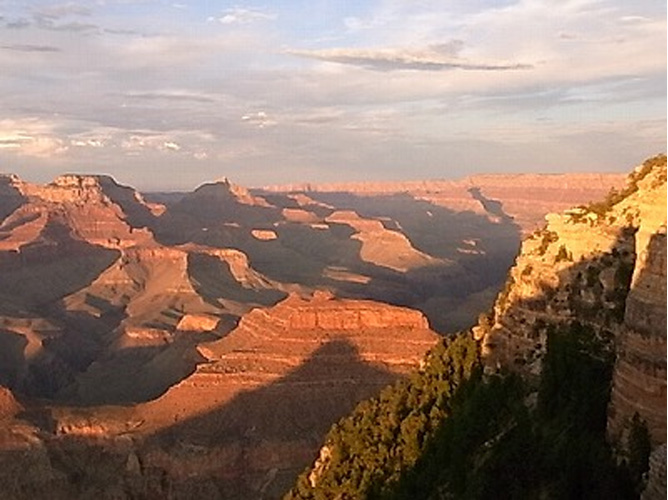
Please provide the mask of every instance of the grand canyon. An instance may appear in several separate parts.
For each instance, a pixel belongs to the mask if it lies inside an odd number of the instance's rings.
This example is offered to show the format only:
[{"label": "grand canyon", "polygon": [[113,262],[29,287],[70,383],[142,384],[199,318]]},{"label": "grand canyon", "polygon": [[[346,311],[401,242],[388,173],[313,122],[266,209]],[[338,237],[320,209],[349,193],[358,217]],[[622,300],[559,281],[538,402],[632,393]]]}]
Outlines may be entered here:
[{"label": "grand canyon", "polygon": [[666,3],[601,0],[356,1],[0,0],[0,500],[657,500],[666,498],[666,109]]},{"label": "grand canyon", "polygon": [[[608,217],[609,227],[581,208],[627,185],[624,174],[480,175],[456,181],[437,181],[268,186],[249,190],[224,179],[203,185],[191,192],[141,193],[106,176],[64,175],[43,186],[6,174],[0,184],[1,351],[0,364],[0,484],[8,498],[280,498],[317,455],[329,428],[363,401],[423,366],[425,356],[442,338],[472,327],[489,367],[522,361],[523,371],[538,374],[547,325],[572,316],[574,308],[596,307],[597,290],[584,290],[575,299],[550,291],[554,304],[531,298],[546,286],[575,288],[575,263],[611,250],[633,264],[637,250],[639,266],[627,305],[615,303],[615,270],[599,270],[605,310],[621,310],[626,327],[612,328],[625,345],[615,380],[611,432],[619,435],[645,389],[665,403],[665,367],[646,339],[665,326],[665,244],[656,241],[665,232],[665,156],[659,189],[647,188]],[[662,390],[637,385],[634,369],[652,377],[638,357],[664,374]],[[643,413],[655,443],[665,442],[665,413]],[[642,320],[647,301],[656,305],[657,320]],[[514,285],[496,299],[514,262],[510,277]],[[544,333],[522,333],[540,321]],[[631,226],[639,227],[634,244],[627,235]],[[572,220],[586,221],[585,238]],[[593,315],[596,325],[607,325],[606,317]],[[572,208],[565,217],[544,216]],[[654,296],[662,281],[664,296]]]}]

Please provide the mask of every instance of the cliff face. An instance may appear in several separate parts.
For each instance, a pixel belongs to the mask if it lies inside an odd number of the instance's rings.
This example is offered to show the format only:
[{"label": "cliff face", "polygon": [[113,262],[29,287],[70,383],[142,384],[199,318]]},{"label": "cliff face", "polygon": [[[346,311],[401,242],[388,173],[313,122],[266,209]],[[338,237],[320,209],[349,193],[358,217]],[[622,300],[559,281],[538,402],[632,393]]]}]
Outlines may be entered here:
[{"label": "cliff face", "polygon": [[[367,301],[339,300],[325,293],[317,293],[313,299],[305,300],[293,295],[270,309],[255,309],[242,318],[237,328],[221,339],[200,347],[199,352],[205,360],[192,375],[173,387],[157,400],[139,406],[137,410],[143,421],[141,433],[153,435],[137,453],[145,467],[164,469],[176,488],[187,488],[192,476],[215,485],[229,498],[271,498],[284,491],[310,460],[329,425],[352,409],[357,402],[373,395],[387,384],[416,367],[424,354],[439,338],[429,329],[425,317],[420,312]],[[176,437],[182,443],[177,446],[170,445]]]},{"label": "cliff face", "polygon": [[144,245],[152,243],[153,238],[151,232],[145,228],[153,218],[151,210],[138,193],[129,188],[118,185],[114,180],[106,176],[63,175],[55,179],[53,183],[42,186],[20,181],[14,181],[17,190],[29,202],[11,215],[14,220],[24,221],[38,217],[51,219],[56,217],[62,218],[78,237],[90,243],[110,248],[123,248],[140,244]]},{"label": "cliff face", "polygon": [[498,297],[491,316],[482,318],[473,333],[481,340],[488,371],[500,366],[520,371],[530,376],[539,376],[550,329],[576,322],[589,326],[617,352],[609,416],[609,432],[614,440],[619,440],[633,415],[637,412],[647,425],[653,444],[664,443],[666,437],[666,156],[646,162],[631,175],[625,189],[620,193],[611,195],[603,202],[568,211],[562,215],[550,215],[545,229],[535,233],[524,242],[505,289]]},{"label": "cliff face", "polygon": [[639,252],[630,293],[627,299],[623,326],[620,333],[618,355],[614,376],[610,410],[609,430],[614,439],[619,440],[636,412],[646,424],[651,437],[654,443],[666,443],[666,240],[665,227],[662,231],[653,234],[646,248]]},{"label": "cliff face", "polygon": [[488,214],[493,217],[494,213],[472,191],[479,191],[483,198],[503,207],[505,214],[513,218],[526,235],[541,225],[543,221],[543,214],[561,211],[577,204],[602,198],[611,187],[619,188],[623,186],[625,176],[618,174],[574,174],[509,174],[477,175],[454,181],[439,180],[421,181],[329,183],[317,184],[297,184],[278,186],[265,186],[263,190],[273,192],[340,193],[344,192],[364,196],[385,196],[401,193],[408,193],[418,199],[428,201],[436,205],[459,211],[469,211],[480,214]]},{"label": "cliff face", "polygon": [[[68,408],[55,406],[42,413],[33,412],[31,420],[40,422],[41,432],[19,421],[8,421],[5,433],[0,425],[0,444],[5,434],[18,443],[23,453],[13,460],[32,466],[21,470],[8,464],[8,454],[0,455],[0,463],[8,467],[0,471],[0,482],[16,498],[40,497],[69,498],[88,495],[100,488],[118,495],[113,498],[276,498],[286,491],[317,450],[327,428],[357,404],[417,367],[425,352],[437,341],[438,335],[429,329],[426,318],[420,312],[367,301],[341,300],[321,291],[308,300],[293,295],[271,308],[258,308],[244,315],[237,327],[224,337],[200,346],[197,370],[173,386],[158,399],[133,406]],[[14,412],[11,398],[3,398],[0,387],[0,405],[10,417]],[[69,481],[63,473],[82,471],[82,482]]]}]

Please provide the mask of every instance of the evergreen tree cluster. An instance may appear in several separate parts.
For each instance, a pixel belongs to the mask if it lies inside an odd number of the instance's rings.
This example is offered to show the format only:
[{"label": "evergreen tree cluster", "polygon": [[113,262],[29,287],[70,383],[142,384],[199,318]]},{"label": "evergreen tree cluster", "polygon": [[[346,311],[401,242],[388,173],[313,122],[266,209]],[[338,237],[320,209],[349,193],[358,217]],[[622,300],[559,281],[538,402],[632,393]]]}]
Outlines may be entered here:
[{"label": "evergreen tree cluster", "polygon": [[350,416],[344,418],[331,429],[325,441],[331,455],[327,463],[316,473],[315,488],[311,484],[308,471],[301,475],[295,488],[287,495],[286,499],[346,499],[379,498],[387,494],[391,485],[398,482],[404,473],[413,466],[423,452],[430,439],[451,410],[453,396],[463,382],[479,376],[480,364],[478,347],[475,341],[467,335],[460,335],[450,339],[445,339],[432,349],[426,358],[423,369],[410,377],[384,389],[378,398],[365,401],[359,404]]},{"label": "evergreen tree cluster", "polygon": [[643,440],[639,439],[638,452],[631,456],[628,463],[617,464],[605,439],[606,419],[614,360],[613,350],[590,328],[575,322],[550,329],[541,379],[537,386],[514,374],[483,375],[476,343],[465,333],[445,341],[430,353],[423,370],[409,379],[384,390],[380,397],[360,404],[353,413],[334,426],[326,440],[331,456],[314,474],[304,473],[286,499],[360,499],[574,499],[616,499],[637,498],[642,474],[647,470],[648,452]]}]

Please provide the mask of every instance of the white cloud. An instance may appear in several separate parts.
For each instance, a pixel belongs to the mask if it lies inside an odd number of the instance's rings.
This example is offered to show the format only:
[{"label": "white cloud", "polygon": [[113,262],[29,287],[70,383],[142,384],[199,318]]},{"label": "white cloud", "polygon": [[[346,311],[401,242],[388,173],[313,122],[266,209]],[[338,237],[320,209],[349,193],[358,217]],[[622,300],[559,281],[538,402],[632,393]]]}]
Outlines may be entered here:
[{"label": "white cloud", "polygon": [[52,123],[37,119],[28,118],[15,120],[11,119],[6,119],[0,120],[0,149],[7,150],[21,156],[36,157],[48,157],[64,153],[68,148],[65,142],[54,133],[55,125]]},{"label": "white cloud", "polygon": [[525,63],[500,61],[468,60],[452,55],[452,50],[443,50],[443,46],[448,48],[451,44],[442,44],[421,49],[339,49],[317,50],[292,50],[287,52],[292,55],[330,62],[359,66],[368,69],[379,71],[412,70],[431,71],[451,70],[455,69],[493,71],[531,69],[533,65]]},{"label": "white cloud", "polygon": [[101,148],[105,146],[104,141],[94,139],[82,140],[73,139],[70,142],[71,145],[77,147],[84,147]]},{"label": "white cloud", "polygon": [[223,12],[222,16],[217,19],[221,24],[228,25],[242,25],[265,21],[272,21],[277,18],[277,14],[257,9],[234,7]]},{"label": "white cloud", "polygon": [[243,115],[241,118],[242,121],[255,126],[259,128],[264,128],[270,126],[276,125],[277,121],[274,119],[269,117],[267,113],[263,111],[258,111],[260,112],[251,113]]}]

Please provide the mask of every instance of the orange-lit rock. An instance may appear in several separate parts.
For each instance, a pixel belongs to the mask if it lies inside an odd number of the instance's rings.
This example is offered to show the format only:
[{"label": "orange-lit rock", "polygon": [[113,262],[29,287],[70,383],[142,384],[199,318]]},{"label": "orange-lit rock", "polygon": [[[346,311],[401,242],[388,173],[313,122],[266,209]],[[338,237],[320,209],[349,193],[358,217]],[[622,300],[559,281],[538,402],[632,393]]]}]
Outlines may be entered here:
[{"label": "orange-lit rock", "polygon": [[191,331],[204,332],[213,331],[217,326],[220,319],[214,316],[207,315],[185,314],[179,321],[176,327],[177,330],[186,331]]},{"label": "orange-lit rock", "polygon": [[255,229],[251,230],[251,235],[255,238],[259,240],[265,241],[269,241],[277,239],[278,237],[275,231],[272,230]]}]

